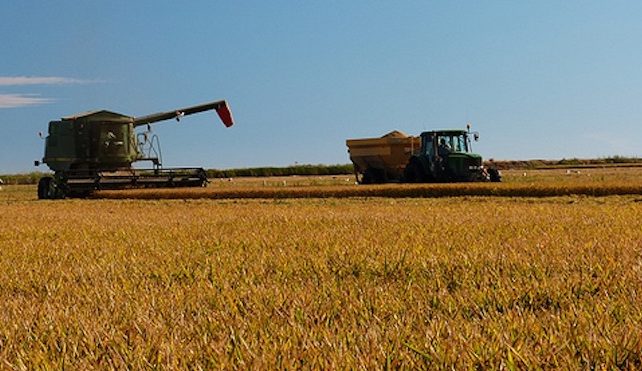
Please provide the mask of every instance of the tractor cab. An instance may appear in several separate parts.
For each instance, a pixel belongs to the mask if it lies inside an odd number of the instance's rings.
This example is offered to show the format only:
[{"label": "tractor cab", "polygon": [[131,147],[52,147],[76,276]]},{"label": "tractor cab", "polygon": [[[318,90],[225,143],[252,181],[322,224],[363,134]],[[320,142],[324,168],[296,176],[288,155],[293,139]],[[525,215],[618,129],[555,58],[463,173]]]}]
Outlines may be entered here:
[{"label": "tractor cab", "polygon": [[429,131],[421,133],[421,152],[412,156],[404,174],[406,180],[412,182],[434,181],[441,182],[474,181],[486,180],[488,176],[483,168],[481,155],[472,153],[471,136],[477,141],[478,134],[463,130],[440,130],[436,131]]},{"label": "tractor cab", "polygon": [[426,155],[433,157],[438,156],[442,158],[447,158],[452,153],[471,153],[472,151],[469,135],[466,131],[456,130],[450,130],[448,131],[436,131],[424,132],[421,134],[422,142],[422,152]]},{"label": "tractor cab", "polygon": [[425,132],[421,133],[423,153],[430,172],[437,181],[474,181],[483,176],[482,160],[481,156],[472,152],[472,147],[469,132],[462,130],[442,130]]}]

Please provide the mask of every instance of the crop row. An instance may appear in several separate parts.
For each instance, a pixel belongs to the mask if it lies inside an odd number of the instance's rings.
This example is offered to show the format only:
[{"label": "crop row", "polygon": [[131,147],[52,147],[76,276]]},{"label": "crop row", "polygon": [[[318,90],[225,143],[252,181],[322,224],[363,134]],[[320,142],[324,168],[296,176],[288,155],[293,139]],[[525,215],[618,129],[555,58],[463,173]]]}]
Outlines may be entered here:
[{"label": "crop row", "polygon": [[410,198],[414,197],[423,198],[469,196],[524,197],[547,197],[576,195],[599,196],[622,195],[642,195],[642,184],[599,183],[581,184],[500,184],[488,183],[480,184],[466,183],[462,184],[397,185],[353,186],[267,187],[257,188],[240,187],[222,188],[215,187],[191,189],[136,189],[120,191],[101,191],[96,193],[96,198],[121,199],[238,199],[265,198],[269,199],[298,198],[339,198],[362,197]]}]

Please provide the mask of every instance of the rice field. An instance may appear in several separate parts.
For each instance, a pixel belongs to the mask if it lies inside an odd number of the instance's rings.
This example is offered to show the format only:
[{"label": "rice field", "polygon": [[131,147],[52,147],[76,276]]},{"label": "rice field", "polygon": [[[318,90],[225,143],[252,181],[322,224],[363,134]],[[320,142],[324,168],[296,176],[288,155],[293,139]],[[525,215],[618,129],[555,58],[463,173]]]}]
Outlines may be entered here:
[{"label": "rice field", "polygon": [[597,196],[622,195],[642,195],[642,168],[628,168],[617,167],[598,169],[574,169],[523,171],[504,171],[505,182],[499,183],[413,184],[356,185],[353,177],[341,176],[256,178],[248,178],[213,180],[209,187],[185,189],[141,189],[122,191],[102,191],[96,193],[95,198],[120,199],[240,199],[327,198],[370,197],[397,198],[476,196],[515,197],[547,197],[576,195]]},{"label": "rice field", "polygon": [[[111,199],[36,201],[34,187],[10,186],[0,192],[0,362],[5,369],[65,368],[78,369],[130,368],[209,369],[339,368],[502,369],[562,368],[635,369],[642,368],[642,258],[642,195],[527,197],[457,196],[406,198],[389,197],[228,199]],[[634,171],[591,175],[571,173],[507,174],[504,187],[534,184],[555,187],[603,184],[640,187]],[[320,188],[360,188],[343,179],[284,179],[240,179],[212,184],[205,191]]]}]

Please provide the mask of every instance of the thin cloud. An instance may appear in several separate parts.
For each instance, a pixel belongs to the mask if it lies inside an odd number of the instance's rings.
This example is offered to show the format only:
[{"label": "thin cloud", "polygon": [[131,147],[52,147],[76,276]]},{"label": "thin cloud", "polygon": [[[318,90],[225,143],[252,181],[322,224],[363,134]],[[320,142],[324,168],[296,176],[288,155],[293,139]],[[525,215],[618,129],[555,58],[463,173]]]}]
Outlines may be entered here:
[{"label": "thin cloud", "polygon": [[0,94],[0,108],[13,108],[29,106],[45,104],[54,102],[53,99],[46,98],[42,98],[36,95],[14,94]]},{"label": "thin cloud", "polygon": [[[59,85],[82,84],[97,83],[102,81],[96,80],[88,80],[73,78],[53,76],[0,76],[0,87],[28,86],[37,85]],[[55,99],[41,97],[37,94],[0,94],[0,109],[40,105],[55,102]]]},{"label": "thin cloud", "polygon": [[50,77],[44,76],[39,77],[37,76],[0,76],[0,86],[13,86],[36,85],[53,85],[76,84],[94,83],[99,81],[91,80],[86,80],[73,78],[49,76]]}]

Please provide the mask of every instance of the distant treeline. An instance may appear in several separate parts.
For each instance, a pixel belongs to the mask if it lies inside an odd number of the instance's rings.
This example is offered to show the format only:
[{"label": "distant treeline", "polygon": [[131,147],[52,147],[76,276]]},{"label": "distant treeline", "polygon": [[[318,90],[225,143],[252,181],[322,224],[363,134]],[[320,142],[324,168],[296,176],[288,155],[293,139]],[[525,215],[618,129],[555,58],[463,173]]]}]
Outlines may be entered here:
[{"label": "distant treeline", "polygon": [[0,175],[0,179],[2,180],[4,184],[9,185],[35,184],[37,184],[39,179],[48,173],[36,172],[32,172],[30,173],[20,174],[4,175]]},{"label": "distant treeline", "polygon": [[[288,176],[297,175],[304,176],[327,175],[342,175],[353,174],[353,164],[326,165],[320,164],[318,165],[297,165],[285,167],[265,167],[230,169],[219,170],[215,169],[206,170],[209,178],[255,177]],[[526,160],[488,161],[485,165],[494,166],[502,170],[513,169],[546,169],[580,167],[637,166],[642,166],[642,158],[632,157],[614,156],[597,159],[572,159],[550,160]],[[35,172],[30,173],[7,175],[0,175],[5,184],[36,184],[40,178],[49,173]]]},{"label": "distant treeline", "polygon": [[564,168],[581,167],[585,168],[596,167],[621,166],[642,166],[642,158],[617,156],[594,159],[580,159],[576,158],[556,160],[513,160],[491,161],[487,162],[486,165],[493,165],[502,170],[509,169],[545,169]]}]

